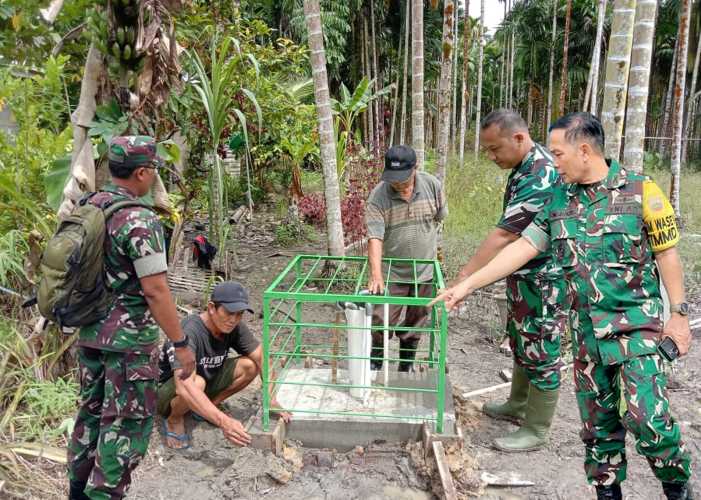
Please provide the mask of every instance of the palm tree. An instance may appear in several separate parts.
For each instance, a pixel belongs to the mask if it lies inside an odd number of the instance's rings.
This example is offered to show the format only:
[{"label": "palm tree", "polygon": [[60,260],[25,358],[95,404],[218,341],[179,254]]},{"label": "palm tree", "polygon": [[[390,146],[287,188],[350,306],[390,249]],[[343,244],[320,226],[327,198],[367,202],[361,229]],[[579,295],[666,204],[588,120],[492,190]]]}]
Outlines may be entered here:
[{"label": "palm tree", "polygon": [[411,0],[412,4],[412,13],[411,17],[412,27],[412,145],[417,157],[417,167],[423,170],[424,156],[424,54],[423,31],[423,0]]},{"label": "palm tree", "polygon": [[559,105],[559,114],[563,115],[565,111],[565,107],[568,84],[568,63],[569,39],[571,20],[572,4],[572,0],[567,0],[565,23],[564,32],[563,52],[561,76],[560,98]]},{"label": "palm tree", "polygon": [[597,104],[598,94],[599,71],[604,22],[606,14],[607,0],[599,0],[599,4],[597,22],[597,31],[595,45],[592,60],[592,75],[590,97],[590,112],[595,115],[597,114],[598,108]]},{"label": "palm tree", "polygon": [[643,168],[644,146],[651,65],[657,7],[657,0],[637,0],[632,53],[628,87],[629,92],[626,116],[626,134],[623,165],[628,169],[638,172],[642,172]]},{"label": "palm tree", "polygon": [[453,24],[455,15],[453,0],[444,0],[443,19],[442,59],[439,94],[439,110],[438,153],[438,158],[436,175],[441,181],[445,177],[445,173],[448,157],[451,114],[451,94],[453,54],[454,46],[454,29]]},{"label": "palm tree", "polygon": [[552,109],[553,87],[554,61],[557,27],[557,14],[558,0],[553,0],[552,31],[551,39],[550,56],[549,76],[548,87],[547,106],[545,122],[545,127],[546,131],[549,123],[552,118]]},{"label": "palm tree", "polygon": [[478,72],[477,98],[476,107],[475,144],[474,149],[475,159],[478,159],[480,141],[479,138],[481,115],[482,90],[483,78],[484,43],[484,0],[480,0],[480,16],[478,42],[479,47]]},{"label": "palm tree", "polygon": [[468,88],[469,62],[469,52],[471,43],[471,32],[469,12],[469,0],[465,0],[464,15],[463,50],[462,84],[461,112],[460,114],[459,161],[460,166],[464,166],[465,137],[467,130],[467,104],[470,99]]},{"label": "palm tree", "polygon": [[340,193],[336,164],[336,148],[334,138],[334,131],[328,82],[319,0],[304,0],[304,12],[309,34],[310,57],[315,90],[315,99],[319,123],[320,153],[324,177],[324,188],[327,211],[326,215],[328,248],[329,254],[335,256],[343,256],[345,252],[343,231],[341,222]]},{"label": "palm tree", "polygon": [[689,29],[692,5],[690,0],[681,0],[680,9],[678,38],[679,42],[679,51],[677,63],[674,95],[673,140],[671,160],[671,172],[670,201],[675,212],[676,218],[680,218],[680,180],[683,116],[688,54]]},{"label": "palm tree", "polygon": [[406,144],[406,136],[405,132],[406,118],[406,106],[407,86],[408,64],[409,41],[410,35],[410,15],[411,9],[408,1],[405,6],[405,27],[403,73],[402,93],[401,110],[400,133],[399,144]]},{"label": "palm tree", "polygon": [[689,100],[687,104],[687,121],[684,133],[683,149],[682,156],[682,162],[686,164],[688,148],[692,132],[693,131],[696,119],[696,109],[698,96],[696,94],[696,89],[699,70],[699,65],[701,58],[701,30],[699,30],[699,37],[694,62],[694,67],[692,73],[691,85],[689,89]]},{"label": "palm tree", "polygon": [[608,158],[619,159],[627,92],[627,87],[635,17],[636,0],[614,0],[614,13],[610,39],[606,70],[606,79],[603,103],[603,109],[601,116],[606,140],[605,153]]}]

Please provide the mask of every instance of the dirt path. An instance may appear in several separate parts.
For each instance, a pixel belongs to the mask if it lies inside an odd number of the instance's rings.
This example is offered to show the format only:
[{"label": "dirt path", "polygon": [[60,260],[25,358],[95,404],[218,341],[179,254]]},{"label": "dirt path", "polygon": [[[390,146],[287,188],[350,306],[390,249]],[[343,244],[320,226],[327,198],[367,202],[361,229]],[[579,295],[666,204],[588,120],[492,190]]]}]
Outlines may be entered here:
[{"label": "dirt path", "polygon": [[[137,471],[128,499],[237,499],[262,498],[291,500],[304,499],[422,500],[433,498],[428,481],[418,475],[404,446],[390,443],[371,444],[362,449],[343,454],[302,448],[290,442],[283,459],[258,450],[234,448],[223,437],[219,430],[208,424],[187,422],[194,438],[191,450],[175,452],[164,447],[158,433],[154,432],[148,457]],[[504,399],[508,393],[507,388],[462,404],[466,451],[477,460],[479,472],[514,473],[536,484],[530,488],[486,489],[480,498],[496,499],[585,499],[594,497],[593,488],[587,486],[583,471],[583,446],[578,435],[580,420],[573,391],[572,374],[569,370],[564,377],[564,383],[550,444],[541,451],[518,455],[508,455],[492,449],[490,443],[494,438],[516,427],[486,418],[478,411],[481,404],[491,398]],[[477,297],[471,300],[467,314],[451,320],[449,362],[451,382],[462,392],[499,384],[498,371],[511,366],[511,359],[498,351],[498,319],[494,302]],[[265,236],[265,226],[275,224],[273,217],[260,216],[251,228],[254,244],[240,249],[241,262],[252,267],[235,277],[252,290],[253,307],[259,312],[263,290],[296,252],[318,253],[324,242],[286,249],[276,249],[270,238]],[[677,364],[670,385],[670,397],[674,415],[681,424],[683,436],[695,459],[695,469],[701,454],[701,356],[698,346],[691,355]],[[634,452],[634,443],[628,438],[629,480],[624,483],[625,499],[630,500],[648,500],[662,498],[661,488],[644,461]],[[259,386],[257,382],[226,403],[233,417],[244,421],[260,407]],[[258,315],[251,322],[255,333],[260,334],[261,320]],[[701,484],[697,475],[694,484],[696,491],[701,491]],[[701,300],[698,295],[694,299],[697,305]],[[270,256],[279,250],[283,255]]]}]

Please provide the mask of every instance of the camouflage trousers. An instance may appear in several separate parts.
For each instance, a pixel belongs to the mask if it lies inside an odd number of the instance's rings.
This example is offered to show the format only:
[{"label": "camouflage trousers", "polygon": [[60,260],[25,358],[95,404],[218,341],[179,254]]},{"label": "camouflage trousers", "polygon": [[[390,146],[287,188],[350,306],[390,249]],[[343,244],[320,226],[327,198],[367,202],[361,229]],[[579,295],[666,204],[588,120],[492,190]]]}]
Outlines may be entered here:
[{"label": "camouflage trousers", "polygon": [[152,428],[157,398],[157,349],[152,355],[127,352],[114,352],[82,347],[79,350],[80,375],[81,381],[80,406],[68,450],[69,476],[70,481],[86,482],[85,495],[94,500],[122,498],[131,481],[131,473],[146,453]]},{"label": "camouflage trousers", "polygon": [[560,354],[560,339],[566,325],[566,317],[561,311],[559,304],[564,298],[564,294],[559,292],[561,285],[553,280],[535,277],[525,278],[511,275],[506,279],[507,287],[506,291],[508,312],[507,329],[511,349],[514,355],[515,363],[525,369],[530,382],[540,390],[556,390],[560,384],[560,370],[563,365]]},{"label": "camouflage trousers", "polygon": [[[583,425],[580,435],[586,447],[586,452],[584,468],[589,482],[598,485],[608,485],[626,479],[626,463],[625,438],[627,429],[635,436],[637,452],[645,457],[657,478],[666,482],[686,482],[690,476],[690,456],[681,443],[679,426],[670,415],[669,404],[665,394],[666,378],[662,370],[662,360],[656,353],[630,359],[620,364],[604,365],[578,360],[574,360],[574,372],[576,396]],[[622,417],[620,410],[622,394],[628,408]]]}]

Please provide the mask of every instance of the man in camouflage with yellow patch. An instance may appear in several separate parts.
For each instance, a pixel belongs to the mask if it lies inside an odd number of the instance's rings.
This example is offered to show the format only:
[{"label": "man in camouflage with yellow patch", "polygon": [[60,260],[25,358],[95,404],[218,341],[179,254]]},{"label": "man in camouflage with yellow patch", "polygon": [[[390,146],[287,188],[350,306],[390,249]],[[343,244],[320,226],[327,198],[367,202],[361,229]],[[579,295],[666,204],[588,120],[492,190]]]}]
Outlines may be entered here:
[{"label": "man in camouflage with yellow patch", "polygon": [[[682,356],[688,352],[691,339],[680,259],[676,247],[680,238],[671,206],[656,184],[648,178],[623,168],[614,160],[606,161],[603,156],[604,134],[600,122],[589,113],[574,113],[557,120],[550,128],[550,145],[558,171],[566,184],[556,189],[551,202],[523,233],[521,238],[504,249],[490,264],[438,297],[450,309],[467,294],[512,272],[543,251],[551,249],[555,265],[567,285],[566,300],[571,309],[575,388],[583,427],[581,434],[586,449],[585,470],[588,480],[596,486],[598,499],[622,499],[621,483],[626,477],[625,437],[628,430],[635,436],[637,452],[644,455],[669,500],[692,500],[690,455],[681,442],[679,426],[672,417],[665,392],[666,380],[658,347],[669,336]],[[663,325],[660,277],[667,291],[672,307],[671,319]],[[627,411],[620,415],[623,404]]]},{"label": "man in camouflage with yellow patch", "polygon": [[[106,285],[115,298],[106,318],[95,324],[81,328],[77,344],[81,379],[80,407],[68,451],[70,490],[69,499],[122,499],[131,480],[131,473],[147,451],[157,399],[159,325],[176,347],[175,353],[184,368],[182,376],[187,378],[194,369],[194,356],[188,348],[166,280],[167,268],[162,228],[155,213],[146,207],[132,206],[117,210],[106,223],[105,262]],[[155,140],[145,136],[128,136],[114,138],[109,147],[108,156],[112,183],[83,201],[104,209],[115,202],[146,196],[155,180],[160,162],[157,156]]]},{"label": "man in camouflage with yellow patch", "polygon": [[[561,368],[560,336],[566,325],[558,304],[562,301],[562,287],[557,287],[548,273],[550,254],[545,251],[508,277],[506,290],[508,310],[507,332],[514,359],[510,396],[505,403],[487,402],[482,409],[489,416],[522,424],[518,430],[494,441],[495,447],[503,451],[514,452],[535,450],[545,445],[558,400]],[[542,146],[531,139],[525,122],[519,114],[510,110],[497,110],[486,116],[481,125],[480,142],[488,157],[501,169],[511,170],[505,192],[502,217],[458,275],[457,282],[476,272],[496,256],[499,251],[518,238],[535,217],[550,201],[554,187],[560,182],[551,154]]]}]

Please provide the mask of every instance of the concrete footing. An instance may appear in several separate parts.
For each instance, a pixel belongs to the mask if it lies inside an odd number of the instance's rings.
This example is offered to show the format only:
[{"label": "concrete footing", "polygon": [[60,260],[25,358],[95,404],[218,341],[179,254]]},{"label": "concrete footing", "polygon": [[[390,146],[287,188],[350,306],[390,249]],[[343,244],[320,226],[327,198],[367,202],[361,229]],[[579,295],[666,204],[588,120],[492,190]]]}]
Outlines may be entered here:
[{"label": "concrete footing", "polygon": [[[281,405],[292,412],[292,420],[287,424],[281,421],[271,424],[270,432],[263,432],[261,422],[261,412],[250,419],[247,428],[254,441],[252,446],[279,452],[285,439],[290,439],[301,442],[305,447],[318,448],[332,448],[342,452],[376,441],[390,442],[423,441],[425,446],[430,448],[434,441],[449,442],[462,440],[462,432],[456,428],[451,382],[446,377],[445,403],[443,431],[440,435],[435,433],[435,422],[428,419],[435,418],[436,393],[420,392],[389,392],[375,387],[361,409],[359,402],[349,397],[347,389],[322,388],[300,385],[282,385],[276,396]],[[394,372],[389,385],[396,387],[427,387],[432,373],[407,374]],[[366,416],[374,412],[387,415],[383,417]],[[305,373],[306,378],[326,375]],[[315,413],[319,411],[336,412],[340,414]],[[353,412],[366,414],[357,417]],[[304,370],[311,373],[317,370]],[[294,411],[302,408],[302,412]]]}]

